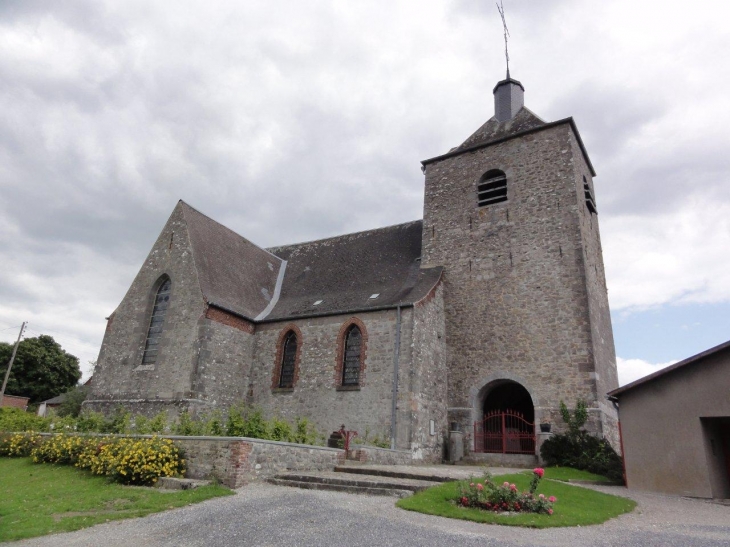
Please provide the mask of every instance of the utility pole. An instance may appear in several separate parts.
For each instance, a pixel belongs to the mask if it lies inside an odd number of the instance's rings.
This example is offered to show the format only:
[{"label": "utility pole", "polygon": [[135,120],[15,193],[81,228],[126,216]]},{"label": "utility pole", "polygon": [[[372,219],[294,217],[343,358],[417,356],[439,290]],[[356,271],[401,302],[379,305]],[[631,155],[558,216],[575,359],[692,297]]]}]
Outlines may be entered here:
[{"label": "utility pole", "polygon": [[10,373],[17,351],[20,341],[26,326],[27,322],[23,322],[10,359],[2,386],[0,390],[0,405],[1,407],[4,396],[6,387],[9,377]]}]

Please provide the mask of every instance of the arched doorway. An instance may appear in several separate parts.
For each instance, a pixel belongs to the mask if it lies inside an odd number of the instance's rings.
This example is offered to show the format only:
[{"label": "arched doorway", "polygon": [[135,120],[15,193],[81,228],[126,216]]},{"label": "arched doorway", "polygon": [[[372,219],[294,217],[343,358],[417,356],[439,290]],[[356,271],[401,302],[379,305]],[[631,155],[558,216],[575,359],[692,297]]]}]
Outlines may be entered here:
[{"label": "arched doorway", "polygon": [[482,402],[482,419],[475,423],[474,428],[475,451],[480,452],[517,454],[535,454],[535,430],[534,426],[535,416],[534,404],[528,391],[519,383],[509,380],[495,382],[484,391]]},{"label": "arched doorway", "polygon": [[532,399],[528,391],[519,383],[512,381],[506,381],[495,385],[485,394],[483,406],[483,411],[485,415],[493,411],[511,411],[519,413],[530,423],[534,423],[534,407]]}]

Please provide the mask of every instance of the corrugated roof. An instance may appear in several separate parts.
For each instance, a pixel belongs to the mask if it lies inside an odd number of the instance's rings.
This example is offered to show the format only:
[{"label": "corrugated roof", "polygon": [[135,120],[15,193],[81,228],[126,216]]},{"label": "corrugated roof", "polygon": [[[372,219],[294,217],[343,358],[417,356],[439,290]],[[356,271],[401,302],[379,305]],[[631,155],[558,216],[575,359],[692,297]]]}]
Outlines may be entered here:
[{"label": "corrugated roof", "polygon": [[193,208],[184,202],[179,201],[187,225],[197,271],[203,296],[210,303],[250,319],[256,318],[269,304],[275,293],[278,274],[282,264],[282,260]]},{"label": "corrugated roof", "polygon": [[608,393],[608,396],[613,397],[624,393],[630,390],[650,382],[656,379],[664,376],[684,367],[695,364],[706,358],[722,351],[730,349],[730,341],[726,342],[674,364],[619,388]]},{"label": "corrugated roof", "polygon": [[439,280],[442,268],[420,269],[422,220],[398,225],[310,242],[268,249],[287,262],[280,298],[267,320],[279,320],[291,317],[343,313],[412,304],[426,296]]}]

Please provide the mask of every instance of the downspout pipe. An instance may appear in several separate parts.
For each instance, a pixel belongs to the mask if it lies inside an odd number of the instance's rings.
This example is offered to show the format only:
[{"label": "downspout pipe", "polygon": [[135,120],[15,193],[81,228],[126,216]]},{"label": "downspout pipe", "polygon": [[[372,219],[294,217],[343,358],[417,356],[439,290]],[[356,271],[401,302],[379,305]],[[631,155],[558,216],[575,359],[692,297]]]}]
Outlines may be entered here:
[{"label": "downspout pipe", "polygon": [[390,449],[396,450],[397,416],[398,379],[399,371],[400,339],[401,339],[401,306],[398,304],[396,311],[396,330],[395,337],[394,360],[394,366],[392,392],[391,426],[391,436]]}]

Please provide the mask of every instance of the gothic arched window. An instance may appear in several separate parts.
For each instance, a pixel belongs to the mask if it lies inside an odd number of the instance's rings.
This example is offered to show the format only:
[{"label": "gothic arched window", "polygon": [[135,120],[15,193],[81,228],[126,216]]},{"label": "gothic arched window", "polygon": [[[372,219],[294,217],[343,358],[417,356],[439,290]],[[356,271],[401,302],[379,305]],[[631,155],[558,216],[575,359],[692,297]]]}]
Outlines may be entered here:
[{"label": "gothic arched window", "polygon": [[290,330],[285,337],[283,342],[281,362],[279,378],[277,387],[282,388],[292,388],[294,384],[296,364],[297,350],[298,342],[296,333]]},{"label": "gothic arched window", "polygon": [[168,308],[171,289],[171,281],[168,277],[158,289],[155,298],[154,305],[146,340],[142,361],[142,365],[148,365],[155,364],[158,355],[160,338],[163,330],[165,316]]},{"label": "gothic arched window", "polygon": [[480,179],[477,185],[477,200],[478,208],[496,203],[507,201],[507,179],[505,173],[500,170],[494,169],[486,172]]},{"label": "gothic arched window", "polygon": [[348,329],[345,336],[343,356],[341,386],[357,386],[360,382],[360,376],[362,344],[362,333],[358,326],[353,324]]}]

